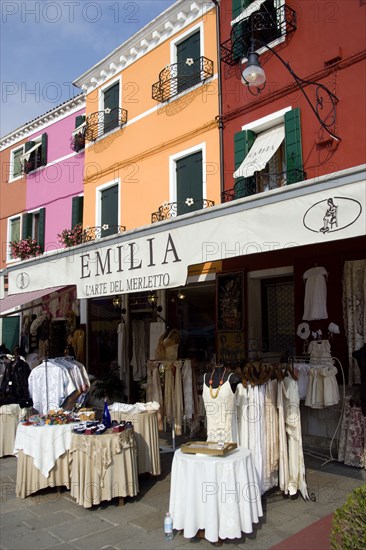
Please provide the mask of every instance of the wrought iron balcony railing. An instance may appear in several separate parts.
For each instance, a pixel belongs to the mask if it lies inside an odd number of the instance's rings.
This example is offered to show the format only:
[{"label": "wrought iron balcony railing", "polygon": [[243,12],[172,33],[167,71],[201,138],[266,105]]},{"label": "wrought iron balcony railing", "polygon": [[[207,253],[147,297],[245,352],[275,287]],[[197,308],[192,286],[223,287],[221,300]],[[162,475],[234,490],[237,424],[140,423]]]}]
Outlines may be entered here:
[{"label": "wrought iron balcony railing", "polygon": [[305,180],[307,177],[306,172],[296,169],[291,169],[293,170],[277,173],[259,172],[255,175],[238,181],[233,188],[222,192],[221,197],[222,204],[223,203],[259,193],[272,190],[286,185],[290,177],[292,183]]},{"label": "wrought iron balcony railing", "polygon": [[214,75],[214,62],[203,56],[197,59],[187,58],[185,62],[176,63],[165,67],[159,74],[159,81],[152,85],[152,98],[159,102],[164,102],[172,98],[181,92],[199,83],[202,83]]},{"label": "wrought iron balcony railing", "polygon": [[111,235],[118,234],[126,231],[126,226],[105,224],[101,226],[89,227],[85,228],[82,233],[82,238],[81,242],[84,243],[98,239],[104,237]]},{"label": "wrought iron balcony railing", "polygon": [[256,38],[260,41],[269,44],[279,37],[288,35],[296,30],[297,26],[297,21],[296,12],[288,6],[284,5],[270,12],[263,8],[258,11],[253,12],[250,16],[240,21],[233,25],[230,38],[220,45],[220,54],[221,60],[230,65],[233,66],[246,56],[251,44],[251,39]]},{"label": "wrought iron balcony railing", "polygon": [[110,131],[118,127],[121,128],[127,121],[127,112],[125,109],[117,108],[112,109],[106,108],[105,110],[96,112],[91,114],[86,118],[85,135],[86,140],[93,141]]},{"label": "wrought iron balcony railing", "polygon": [[184,214],[210,207],[215,206],[215,202],[207,199],[198,200],[188,199],[185,201],[175,202],[169,203],[165,203],[159,207],[158,211],[151,214],[151,223],[153,223],[173,218],[178,216]]}]

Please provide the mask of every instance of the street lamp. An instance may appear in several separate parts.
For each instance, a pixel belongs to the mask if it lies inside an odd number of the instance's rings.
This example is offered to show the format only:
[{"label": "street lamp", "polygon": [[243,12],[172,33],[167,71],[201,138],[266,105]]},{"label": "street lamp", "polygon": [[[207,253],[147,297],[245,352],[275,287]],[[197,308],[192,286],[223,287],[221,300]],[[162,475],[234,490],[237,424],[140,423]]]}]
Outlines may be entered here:
[{"label": "street lamp", "polygon": [[148,295],[147,299],[149,303],[152,307],[153,308],[157,305],[158,299],[158,298],[157,294],[152,293]]},{"label": "street lamp", "polygon": [[[248,87],[248,91],[253,95],[257,95],[264,89],[266,82],[266,76],[264,71],[260,64],[258,53],[255,50],[255,45],[264,47],[270,51],[281,62],[291,75],[295,81],[320,124],[336,142],[342,139],[330,129],[335,125],[336,115],[336,106],[338,99],[327,87],[320,83],[309,81],[301,78],[294,72],[289,63],[284,61],[280,55],[272,48],[260,40],[252,38],[250,47],[246,58],[247,60],[245,69],[242,72],[242,82]],[[325,93],[331,105],[331,110],[330,114],[321,116],[320,110],[322,111],[324,102],[323,93]],[[304,86],[315,86],[315,93],[316,101],[314,106],[311,100],[305,91]]]},{"label": "street lamp", "polygon": [[121,296],[117,295],[112,299],[112,303],[113,305],[116,309],[121,308],[122,303],[122,299]]}]

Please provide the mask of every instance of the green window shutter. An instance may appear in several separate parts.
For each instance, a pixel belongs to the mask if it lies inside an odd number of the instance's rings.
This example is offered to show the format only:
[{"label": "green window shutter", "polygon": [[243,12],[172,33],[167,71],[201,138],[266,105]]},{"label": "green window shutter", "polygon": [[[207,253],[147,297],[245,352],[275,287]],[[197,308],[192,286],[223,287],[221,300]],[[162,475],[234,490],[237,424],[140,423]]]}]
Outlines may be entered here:
[{"label": "green window shutter", "polygon": [[294,183],[303,180],[304,176],[303,171],[302,148],[301,134],[300,115],[300,108],[295,108],[285,114],[285,143],[286,161],[287,183],[288,184]]},{"label": "green window shutter", "polygon": [[15,151],[13,155],[13,164],[12,177],[14,178],[20,176],[22,173],[22,165],[20,157],[21,157],[23,153],[23,149],[18,149],[20,150]]},{"label": "green window shutter", "polygon": [[75,129],[79,127],[85,120],[85,115],[78,115],[77,117],[76,115],[75,122]]},{"label": "green window shutter", "polygon": [[232,19],[234,19],[238,16],[239,16],[242,11],[252,3],[252,0],[232,0]]},{"label": "green window shutter", "polygon": [[[193,86],[201,81],[200,66],[200,31],[197,31],[186,39],[177,45],[177,64],[178,76],[177,91],[180,92]],[[186,64],[187,57],[193,59],[194,63],[190,65]]]},{"label": "green window shutter", "polygon": [[102,191],[101,196],[101,223],[102,227],[105,224],[109,225],[109,229],[102,230],[102,237],[116,233],[116,227],[114,227],[118,225],[118,208],[119,204],[118,189],[118,185],[115,185]]},{"label": "green window shutter", "polygon": [[73,229],[78,223],[82,224],[83,220],[83,205],[84,197],[80,196],[76,197],[72,197],[72,218],[71,225]]},{"label": "green window shutter", "polygon": [[[203,204],[202,161],[202,151],[189,155],[176,161],[177,205],[177,215],[179,215],[201,209]],[[185,203],[186,199],[191,197],[196,204],[190,206]]]},{"label": "green window shutter", "polygon": [[41,159],[40,166],[46,166],[47,164],[47,133],[43,133],[42,135],[41,142],[42,142],[41,149]]},{"label": "green window shutter", "polygon": [[[243,37],[247,30],[247,22],[241,21],[232,26],[231,36],[233,55],[235,61],[238,61],[242,58],[246,56],[249,48],[249,42],[247,43],[244,42]],[[232,0],[232,18],[234,19],[241,14],[243,10],[247,8],[252,2],[252,0]]]},{"label": "green window shutter", "polygon": [[33,218],[32,214],[28,213],[22,215],[22,239],[25,239],[29,237],[32,237],[32,232]]},{"label": "green window shutter", "polygon": [[42,207],[39,211],[39,219],[38,232],[38,236],[35,236],[35,237],[40,245],[42,252],[44,252],[45,244],[45,217],[46,209]]},{"label": "green window shutter", "polygon": [[110,109],[110,112],[104,114],[104,132],[107,132],[117,127],[119,120],[119,90],[119,82],[118,82],[112,86],[104,92],[104,109]]},{"label": "green window shutter", "polygon": [[[244,130],[236,133],[234,136],[234,152],[235,170],[239,167],[249,152],[256,138],[256,134],[250,130]],[[235,178],[234,190],[235,198],[239,198],[251,195],[256,193],[256,184],[255,175],[247,178],[239,177],[241,178]]]}]

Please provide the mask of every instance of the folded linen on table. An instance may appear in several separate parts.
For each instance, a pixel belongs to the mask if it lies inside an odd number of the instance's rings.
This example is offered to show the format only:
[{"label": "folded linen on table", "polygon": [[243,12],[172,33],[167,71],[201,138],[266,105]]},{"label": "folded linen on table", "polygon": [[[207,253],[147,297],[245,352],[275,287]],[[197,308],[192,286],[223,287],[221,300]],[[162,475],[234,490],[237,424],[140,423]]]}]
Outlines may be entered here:
[{"label": "folded linen on table", "polygon": [[16,456],[21,449],[24,454],[32,457],[34,461],[34,466],[40,470],[43,475],[47,478],[51,470],[54,466],[58,458],[70,449],[72,433],[74,423],[62,425],[27,426],[20,424],[18,425],[14,447],[14,453]]}]

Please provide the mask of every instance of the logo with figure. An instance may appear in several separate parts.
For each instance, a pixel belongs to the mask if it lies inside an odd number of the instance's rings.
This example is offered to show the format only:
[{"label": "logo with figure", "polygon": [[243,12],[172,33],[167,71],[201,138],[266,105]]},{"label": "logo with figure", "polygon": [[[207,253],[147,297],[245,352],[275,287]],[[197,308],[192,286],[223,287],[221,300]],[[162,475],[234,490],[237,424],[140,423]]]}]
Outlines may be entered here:
[{"label": "logo with figure", "polygon": [[306,212],[303,218],[303,225],[309,230],[316,233],[321,233],[325,235],[333,232],[342,230],[355,223],[361,214],[362,210],[362,206],[360,202],[354,199],[350,198],[334,196],[317,202],[310,207]]},{"label": "logo with figure", "polygon": [[22,272],[16,276],[16,284],[19,289],[24,289],[28,287],[30,282],[30,280],[29,276],[26,272]]}]

